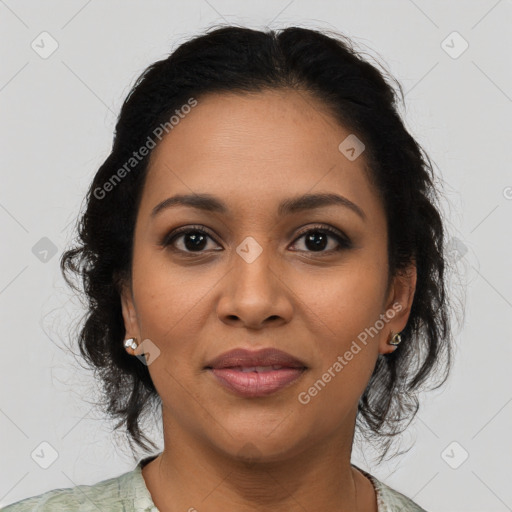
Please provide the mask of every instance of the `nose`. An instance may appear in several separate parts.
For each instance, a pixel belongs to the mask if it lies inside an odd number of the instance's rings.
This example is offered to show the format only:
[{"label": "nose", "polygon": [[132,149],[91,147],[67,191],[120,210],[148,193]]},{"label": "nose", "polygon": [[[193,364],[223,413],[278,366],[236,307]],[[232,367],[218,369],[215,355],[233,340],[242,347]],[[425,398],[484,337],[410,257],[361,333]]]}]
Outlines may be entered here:
[{"label": "nose", "polygon": [[253,329],[261,329],[270,325],[279,326],[288,323],[293,315],[292,288],[279,270],[277,265],[272,265],[272,260],[269,249],[264,249],[258,257],[252,261],[236,254],[234,258],[233,266],[224,279],[222,292],[217,305],[217,315],[225,323]]}]

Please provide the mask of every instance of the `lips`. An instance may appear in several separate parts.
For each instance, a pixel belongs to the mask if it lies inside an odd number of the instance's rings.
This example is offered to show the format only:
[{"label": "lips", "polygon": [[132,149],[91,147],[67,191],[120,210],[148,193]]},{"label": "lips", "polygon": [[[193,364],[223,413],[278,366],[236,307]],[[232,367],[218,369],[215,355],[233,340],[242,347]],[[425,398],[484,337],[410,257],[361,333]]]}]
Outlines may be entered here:
[{"label": "lips", "polygon": [[260,373],[265,371],[276,370],[283,368],[289,368],[302,369],[307,368],[305,363],[289,354],[274,348],[267,348],[257,351],[251,351],[244,349],[236,349],[223,353],[207,363],[205,369],[224,369],[229,368],[238,369],[245,372],[254,371]]},{"label": "lips", "polygon": [[308,367],[300,360],[286,353],[274,348],[268,348],[257,351],[250,351],[243,349],[236,349],[222,354],[209,362],[205,368],[224,388],[237,395],[247,398],[265,397],[290,386],[300,378]]}]

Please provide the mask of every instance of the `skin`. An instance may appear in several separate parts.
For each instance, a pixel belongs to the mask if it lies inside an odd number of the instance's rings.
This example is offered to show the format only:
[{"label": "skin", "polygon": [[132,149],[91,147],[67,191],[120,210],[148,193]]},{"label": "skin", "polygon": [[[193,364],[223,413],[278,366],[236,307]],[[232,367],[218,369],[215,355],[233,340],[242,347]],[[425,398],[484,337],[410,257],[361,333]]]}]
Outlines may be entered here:
[{"label": "skin", "polygon": [[[131,283],[125,285],[121,298],[127,338],[149,339],[161,352],[147,367],[162,401],[164,451],[143,469],[143,478],[160,512],[237,510],[242,511],[377,511],[375,491],[370,481],[349,463],[358,402],[367,385],[378,356],[395,350],[387,341],[406,326],[416,286],[415,266],[387,286],[387,229],[384,208],[366,176],[364,153],[351,162],[337,147],[350,133],[331,116],[322,103],[303,92],[275,90],[248,95],[212,94],[198,99],[198,104],[153,150],[136,223]],[[237,346],[252,350],[274,346],[304,361],[309,369],[292,385],[264,398],[242,398],[223,388],[204,367],[209,360]],[[365,329],[372,325],[396,303],[402,308],[306,406],[298,401],[298,394],[309,389]],[[359,206],[367,216],[365,221],[348,208],[337,205],[277,216],[277,205],[285,198],[321,192],[341,194]],[[185,205],[170,208],[151,218],[151,210],[161,201],[175,194],[209,193],[227,203],[229,214],[202,211]],[[302,228],[330,225],[350,238],[354,247],[328,252],[340,246],[332,235],[319,251],[306,242]],[[201,225],[213,236],[197,252],[187,235],[179,236],[169,247],[159,245],[164,236],[180,226]],[[250,264],[235,250],[250,235],[263,250]]]}]

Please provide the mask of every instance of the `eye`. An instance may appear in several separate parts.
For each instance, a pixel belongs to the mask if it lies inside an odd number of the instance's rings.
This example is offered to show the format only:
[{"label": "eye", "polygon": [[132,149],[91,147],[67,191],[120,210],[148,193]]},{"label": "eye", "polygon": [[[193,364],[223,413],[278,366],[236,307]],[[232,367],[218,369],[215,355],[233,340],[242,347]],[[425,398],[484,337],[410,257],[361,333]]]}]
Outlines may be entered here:
[{"label": "eye", "polygon": [[[161,243],[161,245],[165,247],[172,246],[174,250],[185,253],[206,252],[202,250],[208,245],[208,239],[214,240],[212,236],[203,228],[198,226],[189,226],[180,228],[165,236],[165,237]],[[176,241],[181,241],[181,247],[177,247]]]},{"label": "eye", "polygon": [[[307,252],[333,253],[345,249],[350,249],[352,245],[351,241],[339,231],[329,226],[319,225],[309,229],[296,239],[297,240],[304,238],[304,244]],[[334,247],[327,250],[323,250],[329,245],[329,239],[335,240]]]},{"label": "eye", "polygon": [[[328,254],[353,247],[351,241],[341,232],[329,226],[323,225],[320,225],[311,227],[300,235],[296,240],[294,246],[298,240],[304,238],[305,249],[299,249],[300,252],[312,252]],[[216,243],[214,237],[206,230],[201,226],[186,226],[176,230],[165,236],[160,245],[164,247],[171,246],[174,251],[187,254],[207,252],[208,240],[209,239]],[[334,241],[334,246],[327,250],[325,250],[329,245],[329,240]],[[214,248],[210,250],[220,250]]]}]

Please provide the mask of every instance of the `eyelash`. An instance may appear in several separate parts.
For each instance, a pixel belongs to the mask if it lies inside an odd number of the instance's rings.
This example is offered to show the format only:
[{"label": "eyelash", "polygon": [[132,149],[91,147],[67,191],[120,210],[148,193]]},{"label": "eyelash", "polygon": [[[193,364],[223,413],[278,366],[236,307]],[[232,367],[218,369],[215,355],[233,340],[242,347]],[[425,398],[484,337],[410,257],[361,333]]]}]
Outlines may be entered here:
[{"label": "eyelash", "polygon": [[[351,249],[352,245],[351,241],[337,230],[326,225],[314,225],[299,234],[294,243],[301,238],[312,232],[317,232],[326,233],[335,239],[339,245],[337,248],[326,251],[297,251],[300,252],[307,252],[320,255],[328,255],[343,250]],[[192,233],[199,233],[207,236],[215,241],[214,237],[206,230],[201,226],[195,225],[191,225],[176,230],[166,235],[161,242],[160,245],[164,247],[169,247],[180,235],[184,235]],[[200,255],[205,253],[205,251],[184,251],[180,249],[172,248],[172,250],[188,255]]]}]

